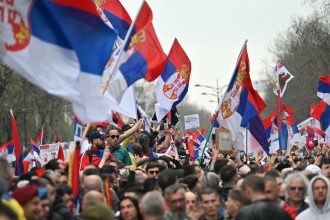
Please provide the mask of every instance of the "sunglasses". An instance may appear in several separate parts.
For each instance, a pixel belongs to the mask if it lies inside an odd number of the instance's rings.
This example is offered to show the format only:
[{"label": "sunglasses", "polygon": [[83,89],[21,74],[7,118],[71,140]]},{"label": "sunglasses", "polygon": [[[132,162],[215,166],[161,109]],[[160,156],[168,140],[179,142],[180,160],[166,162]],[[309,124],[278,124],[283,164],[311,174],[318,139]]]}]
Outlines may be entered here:
[{"label": "sunglasses", "polygon": [[154,174],[158,174],[160,172],[158,171],[154,170],[156,171],[151,170],[147,172],[153,175]]},{"label": "sunglasses", "polygon": [[117,138],[118,140],[119,136],[120,135],[110,135],[112,136],[107,136],[113,139]]},{"label": "sunglasses", "polygon": [[289,189],[292,191],[301,191],[299,192],[305,191],[305,188],[303,187],[290,187]]}]

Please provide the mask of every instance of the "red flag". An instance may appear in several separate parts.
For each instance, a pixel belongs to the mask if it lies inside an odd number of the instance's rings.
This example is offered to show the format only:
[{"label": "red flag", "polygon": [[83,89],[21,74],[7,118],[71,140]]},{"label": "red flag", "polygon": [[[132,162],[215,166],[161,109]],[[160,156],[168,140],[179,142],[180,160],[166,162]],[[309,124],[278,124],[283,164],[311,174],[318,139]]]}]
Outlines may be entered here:
[{"label": "red flag", "polygon": [[61,141],[59,135],[56,133],[56,143],[62,142]]},{"label": "red flag", "polygon": [[38,146],[39,146],[44,144],[44,139],[43,141],[44,137],[44,132],[43,128],[42,128],[37,138],[37,141],[36,142]]},{"label": "red flag", "polygon": [[22,149],[20,141],[20,139],[17,126],[16,127],[16,123],[12,110],[10,111],[11,117],[12,135],[12,139],[14,146],[14,152],[16,159],[15,175],[19,176],[20,175],[24,173],[23,161],[22,154]]},{"label": "red flag", "polygon": [[73,157],[71,161],[71,166],[69,169],[70,174],[69,181],[70,185],[72,188],[72,194],[74,201],[74,202],[78,202],[79,186],[79,177],[80,159],[80,148],[81,150],[80,143],[78,142],[76,142],[76,146],[72,156]]},{"label": "red flag", "polygon": [[194,161],[195,157],[194,159],[194,149],[195,141],[191,138],[189,138],[188,141],[187,148],[190,156],[190,160],[193,161]]},{"label": "red flag", "polygon": [[124,123],[123,122],[122,118],[120,116],[117,112],[113,112],[112,115],[112,119],[115,124],[117,124],[117,127],[121,129],[122,128]]},{"label": "red flag", "polygon": [[59,142],[59,147],[58,151],[57,158],[63,161],[65,160],[64,153],[63,149],[60,143]]}]

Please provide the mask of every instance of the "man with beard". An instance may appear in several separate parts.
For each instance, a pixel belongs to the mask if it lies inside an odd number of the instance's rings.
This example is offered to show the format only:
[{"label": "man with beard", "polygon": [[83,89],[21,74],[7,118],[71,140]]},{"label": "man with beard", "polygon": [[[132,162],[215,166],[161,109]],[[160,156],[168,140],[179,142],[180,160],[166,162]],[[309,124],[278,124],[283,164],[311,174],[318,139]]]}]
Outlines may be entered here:
[{"label": "man with beard", "polygon": [[[91,164],[101,167],[105,164],[109,164],[109,160],[114,160],[113,156],[111,155],[110,150],[109,148],[105,148],[104,135],[104,134],[99,131],[94,131],[89,135],[89,139],[92,144],[92,145],[89,150],[86,151],[82,156],[81,161],[80,170],[83,170],[86,165]],[[102,153],[101,152],[103,151],[103,155],[101,155]]]},{"label": "man with beard", "polygon": [[186,210],[186,206],[185,191],[179,184],[173,184],[165,189],[165,198],[167,203],[170,210],[165,214],[164,218],[167,220],[192,220],[187,214]]},{"label": "man with beard", "polygon": [[330,185],[328,178],[324,176],[319,175],[319,176],[314,177],[309,185],[308,195],[309,201],[309,208],[305,210],[297,216],[296,220],[301,220],[322,219],[330,219],[330,211],[329,207],[330,197],[330,193],[329,189]]}]

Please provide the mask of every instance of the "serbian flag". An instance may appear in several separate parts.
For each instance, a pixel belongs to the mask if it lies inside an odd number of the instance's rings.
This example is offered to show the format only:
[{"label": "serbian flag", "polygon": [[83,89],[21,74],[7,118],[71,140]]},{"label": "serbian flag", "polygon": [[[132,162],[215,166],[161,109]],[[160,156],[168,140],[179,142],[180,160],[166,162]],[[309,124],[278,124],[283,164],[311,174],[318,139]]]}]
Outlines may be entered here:
[{"label": "serbian flag", "polygon": [[20,141],[20,139],[17,126],[16,127],[16,122],[12,111],[11,109],[10,113],[12,132],[12,141],[14,148],[14,154],[16,159],[15,168],[15,175],[18,176],[24,173],[23,162],[22,151],[22,147]]},{"label": "serbian flag", "polygon": [[278,95],[278,91],[280,95],[282,97],[287,87],[288,82],[295,77],[286,69],[286,68],[281,61],[278,61],[275,67],[274,74],[274,76],[273,91],[275,95]]},{"label": "serbian flag", "polygon": [[104,23],[98,14],[93,1],[65,0],[35,0],[17,1],[1,1],[0,6],[6,12],[11,12],[12,16],[6,16],[0,27],[2,31],[0,37],[0,54],[4,54],[3,61],[30,82],[51,94],[67,99],[72,103],[75,114],[85,122],[101,121],[106,119],[108,115],[109,102],[102,94],[101,89],[102,85],[101,80],[104,68],[112,53],[112,49],[117,38],[117,34]]},{"label": "serbian flag", "polygon": [[[29,163],[32,163],[33,167],[41,167],[40,153],[40,149],[36,143],[34,142],[32,138],[30,138],[30,143],[31,149],[27,156],[23,159],[29,161],[31,162]],[[33,164],[34,161],[35,164]]]},{"label": "serbian flag", "polygon": [[[108,92],[119,102],[121,101],[125,90],[135,82],[140,79],[144,78],[148,82],[154,81],[161,73],[164,67],[166,60],[166,56],[157,37],[151,21],[152,17],[152,13],[150,8],[146,2],[144,2],[136,22],[136,32],[130,39],[128,50],[123,52],[117,62],[121,63],[117,71],[113,66],[113,71],[115,71],[111,78],[108,89]],[[114,61],[114,67],[117,64]]]},{"label": "serbian flag", "polygon": [[[278,114],[277,108],[271,115],[264,119],[264,124],[266,135],[270,144],[270,153],[275,152],[280,149],[282,150],[286,150],[289,144],[293,142],[298,141],[301,137],[296,123],[293,115],[294,109],[288,107],[283,105],[282,113]],[[277,118],[281,118],[281,124],[278,123],[279,119]],[[281,127],[279,132],[279,126]]]},{"label": "serbian flag", "polygon": [[34,158],[35,162],[35,164],[37,167],[41,167],[40,151],[40,149],[38,145],[36,145],[36,143],[31,139],[33,138],[30,138],[31,150],[31,152]]},{"label": "serbian flag", "polygon": [[320,76],[319,82],[318,83],[318,87],[317,96],[324,100],[329,106],[330,102],[330,75],[325,75],[327,76]]},{"label": "serbian flag", "polygon": [[118,128],[122,129],[122,128],[124,124],[123,120],[120,115],[116,112],[112,112],[112,123],[118,127]]},{"label": "serbian flag", "polygon": [[155,88],[157,102],[155,105],[157,120],[159,121],[170,111],[172,107],[180,103],[184,98],[188,91],[190,77],[191,71],[191,63],[187,55],[179,43],[177,39],[175,39],[167,59],[166,65],[162,73],[159,78]]},{"label": "serbian flag", "polygon": [[43,127],[40,131],[40,132],[37,138],[36,144],[39,146],[44,144],[44,131]]},{"label": "serbian flag", "polygon": [[[206,140],[205,138],[199,130],[197,129],[194,135],[193,136],[193,140],[195,141],[194,148],[194,159],[197,159],[201,157],[204,149],[206,146],[207,148],[206,144]],[[207,152],[208,151],[204,151],[204,156],[209,157],[209,156]]]},{"label": "serbian flag", "polygon": [[[84,132],[86,128],[86,124],[81,121],[77,116],[75,116],[73,122],[73,130],[74,136],[73,138],[75,142],[78,141],[80,142],[84,133]],[[83,153],[88,149],[89,149],[90,145],[86,136],[82,143],[81,150],[82,154]]]},{"label": "serbian flag", "polygon": [[110,26],[118,33],[118,37],[124,40],[128,30],[132,22],[132,21],[129,15],[119,0],[108,0],[106,1],[94,1],[96,5],[97,6],[102,10],[105,16],[105,22],[109,22]]},{"label": "serbian flag", "polygon": [[[242,50],[237,62],[234,73],[228,87],[225,95],[219,109],[218,119],[221,126],[222,126],[230,131],[234,146],[237,150],[244,150],[245,136],[248,137],[248,146],[254,147],[253,152],[263,150],[268,153],[269,149],[262,121],[260,117],[260,113],[264,109],[266,105],[257,92],[253,88],[249,73],[250,69],[246,42],[243,46]],[[244,131],[246,127],[247,131]]]},{"label": "serbian flag", "polygon": [[322,130],[329,136],[330,136],[330,107],[325,101],[321,100],[320,103],[319,103],[311,114],[311,116],[319,121],[320,121]]}]

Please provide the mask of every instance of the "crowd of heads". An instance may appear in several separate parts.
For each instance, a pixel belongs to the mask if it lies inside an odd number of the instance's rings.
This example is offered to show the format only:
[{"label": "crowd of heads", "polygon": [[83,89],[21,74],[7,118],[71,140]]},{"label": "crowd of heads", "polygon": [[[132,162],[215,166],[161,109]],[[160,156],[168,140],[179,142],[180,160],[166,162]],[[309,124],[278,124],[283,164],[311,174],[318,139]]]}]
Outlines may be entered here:
[{"label": "crowd of heads", "polygon": [[74,197],[71,185],[72,178],[68,161],[53,159],[41,167],[32,167],[28,172],[18,176],[14,176],[12,167],[5,158],[0,158],[0,191],[2,199],[0,205],[0,219],[14,220],[19,219],[33,220],[78,219],[88,220],[107,219],[138,220],[187,219],[296,219],[306,219],[306,212],[315,213],[319,216],[328,216],[330,211],[330,192],[329,188],[330,170],[329,148],[325,146],[316,146],[314,155],[302,148],[293,145],[285,152],[279,151],[269,155],[259,153],[254,155],[238,152],[221,152],[216,148],[211,147],[209,160],[191,160],[188,149],[187,140],[176,128],[166,125],[163,131],[156,127],[147,132],[142,129],[144,121],[125,126],[122,130],[112,126],[91,128],[88,137],[91,147],[81,155],[80,166],[78,195]]}]

